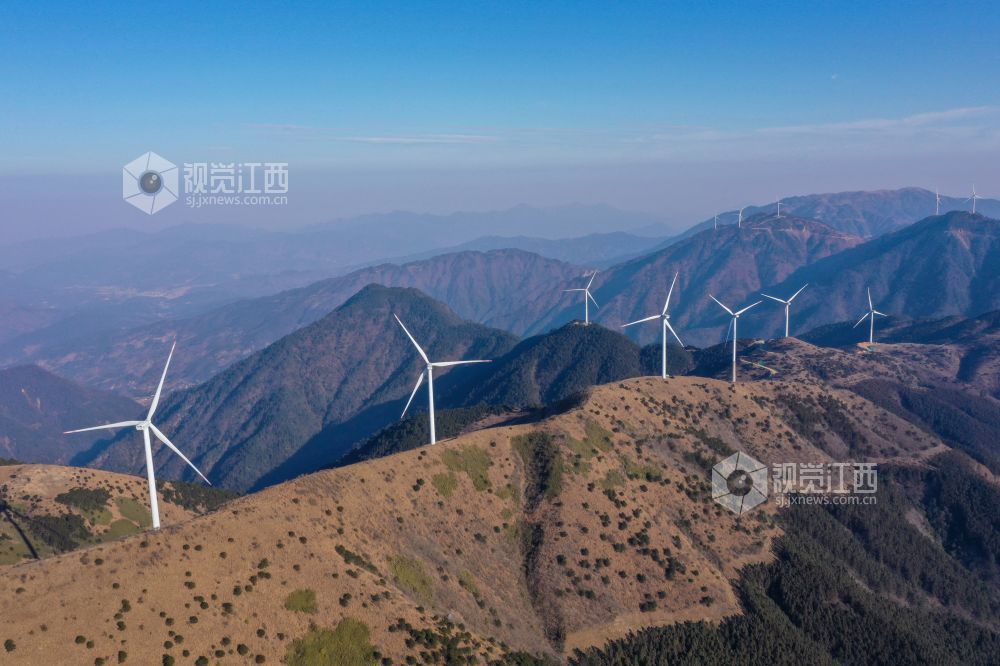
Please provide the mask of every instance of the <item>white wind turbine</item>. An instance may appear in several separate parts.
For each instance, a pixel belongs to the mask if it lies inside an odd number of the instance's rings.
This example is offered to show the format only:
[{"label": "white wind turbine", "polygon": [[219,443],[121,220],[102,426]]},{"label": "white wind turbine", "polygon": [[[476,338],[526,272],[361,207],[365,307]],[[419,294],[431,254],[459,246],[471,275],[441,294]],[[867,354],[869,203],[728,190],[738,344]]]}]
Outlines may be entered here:
[{"label": "white wind turbine", "polygon": [[716,213],[714,220],[714,229],[717,230],[718,224],[718,216]]},{"label": "white wind turbine", "polygon": [[935,215],[940,215],[940,211],[941,197],[939,193],[937,187],[935,191],[936,199],[936,208]]},{"label": "white wind turbine", "polygon": [[805,288],[808,284],[802,286],[799,290],[786,300],[781,299],[764,293],[760,294],[765,297],[780,303],[783,303],[785,307],[785,338],[789,337],[789,312],[791,303]]},{"label": "white wind turbine", "polygon": [[426,364],[425,371],[422,371],[406,404],[400,418],[403,419],[417,391],[420,387],[426,374],[428,385],[430,440],[431,445],[436,444],[435,413],[433,383],[433,369],[468,364],[487,363],[491,360],[475,360],[440,362],[431,362],[426,354],[395,313],[394,316],[401,327],[413,344],[420,356]]},{"label": "white wind turbine", "polygon": [[590,293],[590,287],[592,284],[596,275],[597,271],[595,270],[585,288],[575,288],[562,290],[565,292],[584,292],[585,314],[585,324],[589,326],[589,302],[593,301],[595,307],[599,307],[596,301]]},{"label": "white wind turbine", "polygon": [[976,212],[976,200],[984,198],[977,194],[975,189],[975,185],[973,183],[972,193],[971,197],[965,200],[965,202],[972,201],[972,209],[971,211],[974,215]]},{"label": "white wind turbine", "polygon": [[668,378],[667,369],[667,331],[669,330],[674,337],[682,347],[684,346],[678,335],[669,322],[670,317],[669,310],[670,299],[679,273],[675,273],[661,314],[651,316],[623,325],[623,328],[637,324],[658,319],[662,319],[662,379]]},{"label": "white wind turbine", "polygon": [[870,292],[870,288],[867,289],[867,294],[869,309],[858,321],[853,328],[855,328],[863,322],[866,318],[870,318],[870,330],[869,343],[873,344],[874,325],[875,315],[886,317],[887,315],[874,309]]},{"label": "white wind turbine", "polygon": [[777,203],[777,212],[776,216],[777,218],[781,218],[781,208],[782,202],[779,198],[776,203]]},{"label": "white wind turbine", "polygon": [[176,343],[172,346],[158,386],[145,419],[141,421],[127,421],[68,431],[63,434],[68,434],[105,429],[128,427],[133,427],[143,433],[147,474],[152,518],[152,529],[159,530],[160,524],[150,436],[150,431],[165,445],[175,453],[183,460],[207,483],[211,484],[208,480],[188,458],[153,424],[151,420],[159,402],[165,378]]},{"label": "white wind turbine", "polygon": [[758,301],[735,312],[731,310],[712,295],[710,293],[710,297],[731,316],[731,321],[730,326],[733,336],[732,359],[732,382],[736,383],[736,368],[737,346],[737,322],[739,317],[745,312],[763,301]]},{"label": "white wind turbine", "polygon": [[746,206],[739,208],[738,217],[738,228],[741,228],[742,224],[743,216],[743,211],[745,210]]}]

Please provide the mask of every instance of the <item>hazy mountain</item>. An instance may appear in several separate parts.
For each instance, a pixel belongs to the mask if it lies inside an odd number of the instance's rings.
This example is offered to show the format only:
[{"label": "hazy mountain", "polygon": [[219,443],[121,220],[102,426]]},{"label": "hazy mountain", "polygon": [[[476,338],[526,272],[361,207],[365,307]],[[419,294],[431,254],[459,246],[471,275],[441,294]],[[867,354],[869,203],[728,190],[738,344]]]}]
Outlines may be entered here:
[{"label": "hazy mountain", "polygon": [[[239,362],[203,384],[165,397],[158,413],[158,425],[213,482],[236,491],[251,488],[263,478],[289,478],[301,472],[295,457],[301,447],[311,451],[310,441],[322,432],[326,433],[319,460],[301,464],[309,471],[338,458],[355,444],[397,417],[423,364],[394,319],[394,312],[404,321],[432,358],[446,360],[469,358],[497,358],[511,349],[517,340],[507,333],[464,321],[446,307],[416,290],[370,286],[361,290],[334,312]],[[134,433],[127,433],[76,458],[76,463],[123,471],[139,472],[143,465],[141,447],[135,446]],[[169,478],[191,479],[183,462],[161,448],[156,457],[158,467]]]},{"label": "hazy mountain", "polygon": [[[661,312],[674,272],[680,273],[671,304],[672,323],[685,343],[702,346],[722,339],[728,322],[720,317],[721,310],[708,296],[713,294],[732,308],[748,303],[762,286],[779,282],[801,267],[861,243],[861,238],[837,231],[819,222],[790,217],[758,216],[746,220],[743,228],[720,226],[718,230],[709,229],[654,253],[623,263],[597,275],[592,290],[601,309],[591,309],[592,318],[613,327]],[[582,304],[576,294],[569,294],[565,305],[542,315],[534,328],[542,330],[582,315]],[[628,335],[649,343],[660,338],[659,328],[654,322],[627,328]]]},{"label": "hazy mountain", "polygon": [[[120,229],[76,237],[0,245],[0,300],[28,308],[48,307],[59,315],[52,320],[41,320],[26,330],[24,317],[10,325],[0,318],[0,340],[30,333],[72,316],[108,332],[164,319],[189,316],[237,299],[261,296],[304,285],[391,257],[430,252],[490,235],[525,235],[543,240],[622,231],[659,222],[655,216],[618,210],[609,206],[573,205],[540,208],[521,205],[506,210],[438,215],[400,212],[366,215],[281,232],[236,225],[185,224],[153,232]],[[47,343],[74,337],[73,324],[68,324],[40,333]],[[32,337],[23,337],[19,345],[36,344]]]},{"label": "hazy mountain", "polygon": [[432,257],[446,252],[479,251],[514,248],[571,263],[590,267],[603,268],[640,255],[663,243],[663,238],[637,235],[624,232],[609,232],[555,240],[530,236],[506,236],[496,235],[486,236],[458,245],[393,260],[394,263],[402,263]]},{"label": "hazy mountain", "polygon": [[372,283],[402,287],[414,287],[446,303],[463,318],[518,332],[533,324],[538,312],[551,308],[562,296],[560,288],[584,273],[581,268],[518,250],[499,250],[487,252],[461,252],[403,265],[383,264],[266,297],[237,302],[191,318],[162,322],[113,334],[101,332],[30,346],[10,345],[0,348],[0,357],[8,362],[31,360],[90,385],[113,389],[135,396],[148,396],[158,380],[165,343],[176,338],[179,346],[167,381],[170,388],[185,387],[208,379],[222,369],[290,333],[328,314],[365,286]]},{"label": "hazy mountain", "polygon": [[[1000,222],[978,215],[956,212],[927,219],[799,269],[779,283],[767,288],[766,292],[785,297],[807,282],[810,286],[796,299],[792,314],[794,330],[803,331],[834,322],[855,321],[868,309],[866,289],[870,288],[876,309],[893,316],[910,319],[953,315],[972,316],[1000,309]],[[781,307],[768,307],[747,318],[748,330],[776,335],[782,325]],[[881,317],[876,323],[876,331],[885,324]],[[861,340],[864,331],[856,331]]]},{"label": "hazy mountain", "polygon": [[103,432],[83,433],[67,436],[62,433],[67,430],[135,418],[141,415],[142,408],[131,400],[109,392],[88,388],[57,376],[36,366],[20,366],[0,370],[0,457],[8,457],[27,462],[52,463],[65,463],[77,454],[108,434]]},{"label": "hazy mountain", "polygon": [[[818,220],[835,229],[866,238],[893,232],[936,213],[935,193],[922,188],[909,187],[894,190],[858,191],[792,196],[782,198],[782,212],[794,216]],[[941,212],[972,210],[965,196],[953,197],[941,195]],[[993,217],[1000,217],[1000,201],[982,198],[977,204],[977,212]],[[777,205],[773,202],[760,206],[748,206],[744,211],[744,219],[750,216],[776,213]],[[680,237],[685,237],[715,226],[714,217],[692,227]],[[738,210],[719,213],[719,224],[735,224],[738,217]]]},{"label": "hazy mountain", "polygon": [[[581,650],[625,638],[643,626],[712,631],[723,622],[771,623],[780,638],[761,636],[750,645],[811,631],[832,613],[842,634],[864,628],[859,612],[886,630],[869,637],[893,656],[912,642],[933,660],[945,645],[964,645],[964,663],[984,663],[994,652],[995,631],[986,629],[997,611],[997,595],[982,561],[958,547],[978,541],[993,552],[996,528],[986,528],[998,505],[990,482],[969,487],[975,476],[899,479],[882,472],[895,462],[923,476],[941,442],[847,391],[777,382],[755,382],[734,390],[721,381],[684,377],[674,382],[638,378],[595,388],[578,407],[540,422],[486,429],[431,447],[307,476],[228,503],[224,509],[183,523],[0,572],[0,639],[11,641],[5,658],[15,664],[42,654],[47,663],[75,663],[85,652],[89,661],[151,663],[228,659],[272,663],[331,663],[329,655],[360,655],[354,663],[454,663],[456,654],[486,663],[538,665],[520,651],[565,661]],[[771,502],[740,518],[712,502],[708,466],[738,449],[766,462],[879,459],[879,503],[873,507],[796,507],[779,513]],[[857,568],[813,566],[843,552]],[[950,526],[942,519],[962,505],[969,520]],[[798,650],[802,644],[793,638],[772,654]],[[947,490],[924,491],[945,480]]]}]

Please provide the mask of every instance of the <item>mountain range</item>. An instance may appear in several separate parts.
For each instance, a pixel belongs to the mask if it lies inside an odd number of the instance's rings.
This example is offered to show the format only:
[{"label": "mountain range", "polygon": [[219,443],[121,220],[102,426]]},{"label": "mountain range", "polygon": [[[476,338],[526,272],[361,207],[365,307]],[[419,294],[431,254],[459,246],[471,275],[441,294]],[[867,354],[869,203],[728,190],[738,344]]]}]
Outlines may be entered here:
[{"label": "mountain range", "polygon": [[138,417],[142,409],[138,404],[127,398],[106,391],[90,388],[57,376],[36,366],[16,366],[0,370],[0,456],[22,461],[66,464],[74,455],[90,448],[94,443],[106,435],[99,432],[80,433],[72,436],[63,435],[66,430]]},{"label": "mountain range", "polygon": [[[998,504],[995,490],[942,461],[948,446],[849,391],[781,382],[755,382],[737,386],[702,378],[643,378],[610,384],[592,391],[577,407],[539,422],[488,428],[427,448],[309,475],[227,503],[222,510],[151,532],[0,572],[0,631],[8,662],[102,660],[141,663],[252,659],[259,663],[315,664],[332,652],[364,664],[376,661],[447,663],[449,654],[469,655],[490,664],[540,664],[601,658],[601,650],[623,650],[622,641],[653,639],[644,632],[680,627],[699,634],[731,621],[774,624],[796,654],[824,616],[834,613],[842,633],[861,631],[863,614],[879,619],[883,631],[871,638],[891,654],[913,640],[929,657],[959,645],[966,663],[987,663],[1000,637],[988,626],[1000,603],[988,566],[959,549],[978,537],[995,538],[981,520]],[[767,503],[741,519],[711,501],[708,467],[738,447],[763,461],[879,459],[879,504],[869,513],[815,506],[786,517]],[[954,492],[979,492],[986,502],[959,531],[941,532],[940,516],[955,506]],[[828,553],[850,558],[856,568],[815,588],[816,560]],[[644,648],[639,643],[626,661],[590,663],[635,663]],[[936,483],[945,485],[929,502],[922,492]],[[755,575],[770,575],[781,587],[758,584]],[[918,574],[901,581],[898,573],[906,568]],[[818,568],[833,576],[840,568]]]},{"label": "mountain range", "polygon": [[416,288],[446,303],[461,317],[519,333],[529,326],[535,312],[549,309],[562,297],[557,288],[584,274],[581,268],[518,250],[449,254],[404,265],[383,264],[266,297],[241,301],[189,318],[159,323],[111,334],[101,334],[72,339],[64,339],[54,344],[10,345],[0,348],[3,356],[40,363],[58,373],[97,386],[139,397],[147,396],[158,379],[161,360],[151,351],[169,340],[177,339],[178,351],[167,387],[178,388],[205,381],[226,367],[286,335],[329,314],[368,284]]},{"label": "mountain range", "polygon": [[[302,472],[292,469],[299,448],[310,450],[320,441],[322,456],[331,462],[398,415],[421,367],[417,355],[392,315],[400,316],[433,359],[497,358],[513,347],[517,339],[508,333],[464,321],[446,307],[413,289],[388,288],[370,284],[330,314],[233,365],[203,384],[167,395],[160,406],[158,426],[175,441],[184,442],[184,451],[213,482],[237,491],[252,488],[279,468],[288,470],[285,479]],[[140,472],[144,464],[141,448],[135,446],[134,433],[126,433],[74,458],[76,463],[121,471]],[[165,471],[165,478],[187,478],[186,465],[163,449],[156,456],[157,468]],[[329,444],[330,432],[336,437],[336,445]],[[460,367],[450,372],[460,374],[468,370]],[[442,382],[452,373],[441,373]],[[313,461],[310,469],[322,466]]]}]

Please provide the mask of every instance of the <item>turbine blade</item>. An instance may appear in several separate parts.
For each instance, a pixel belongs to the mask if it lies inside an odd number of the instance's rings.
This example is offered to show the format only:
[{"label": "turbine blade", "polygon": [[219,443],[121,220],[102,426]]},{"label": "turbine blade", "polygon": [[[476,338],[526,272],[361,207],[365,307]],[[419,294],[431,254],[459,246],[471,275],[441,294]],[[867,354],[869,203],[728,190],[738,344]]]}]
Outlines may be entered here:
[{"label": "turbine blade", "polygon": [[783,300],[782,299],[765,294],[762,293],[761,295],[767,298],[783,304],[787,302]]},{"label": "turbine blade", "polygon": [[172,345],[172,346],[162,373],[160,381],[150,406],[147,416],[147,420],[151,419],[158,405],[160,399],[163,386],[169,366],[176,344],[176,339]]},{"label": "turbine blade", "polygon": [[447,367],[467,364],[484,363],[488,363],[493,361],[491,360],[461,360],[463,361],[440,362],[430,363],[434,367]]},{"label": "turbine blade", "polygon": [[590,293],[588,289],[586,292],[587,299],[588,297],[592,303],[598,308],[600,307],[594,298]]},{"label": "turbine blade", "polygon": [[589,290],[595,278],[598,271],[595,270],[593,274],[591,276],[586,288]]},{"label": "turbine blade", "polygon": [[403,324],[397,315],[393,314],[399,324],[400,325],[415,347],[420,355],[426,363],[430,363],[429,359],[424,351]]},{"label": "turbine blade", "polygon": [[890,316],[888,315],[875,310],[872,311],[872,312],[877,315],[885,317]]},{"label": "turbine blade", "polygon": [[571,292],[584,291],[588,291],[584,288],[574,288],[570,289],[566,289],[562,290],[564,292]]},{"label": "turbine blade", "polygon": [[723,344],[728,343],[733,323],[735,320],[735,318],[731,318],[729,326],[727,328],[726,336]]},{"label": "turbine blade", "polygon": [[210,485],[213,485],[188,458],[154,425],[150,422],[149,427],[157,438],[190,466],[204,481]]},{"label": "turbine blade", "polygon": [[417,381],[402,413],[400,419],[403,419],[416,393],[422,384],[424,377],[425,373],[422,371],[419,376]]},{"label": "turbine blade", "polygon": [[665,320],[665,324],[674,337],[683,348],[685,343],[683,343],[674,329],[670,323],[669,320]]},{"label": "turbine blade", "polygon": [[852,328],[855,328],[867,318],[871,313],[869,312],[862,316]]},{"label": "turbine blade", "polygon": [[665,303],[662,314],[666,314],[669,307],[670,300],[679,274],[679,272],[675,272]]},{"label": "turbine blade", "polygon": [[758,301],[756,302],[751,304],[736,312],[734,316],[738,316],[752,308],[762,303],[762,301]]},{"label": "turbine blade", "polygon": [[808,283],[804,285],[788,299],[789,303],[801,293],[808,285]]},{"label": "turbine blade", "polygon": [[622,325],[623,328],[626,327],[660,318],[663,315],[654,315]]},{"label": "turbine blade", "polygon": [[720,306],[728,313],[732,316],[734,314],[732,310],[731,310],[712,295],[710,293],[710,298],[714,301]]},{"label": "turbine blade", "polygon": [[118,422],[109,424],[66,431],[62,434],[69,434],[106,429],[118,428],[139,425],[142,421],[132,421]]},{"label": "turbine blade", "polygon": [[869,310],[873,310],[873,306],[872,299],[870,293],[870,288],[867,288],[867,294],[869,306]]}]

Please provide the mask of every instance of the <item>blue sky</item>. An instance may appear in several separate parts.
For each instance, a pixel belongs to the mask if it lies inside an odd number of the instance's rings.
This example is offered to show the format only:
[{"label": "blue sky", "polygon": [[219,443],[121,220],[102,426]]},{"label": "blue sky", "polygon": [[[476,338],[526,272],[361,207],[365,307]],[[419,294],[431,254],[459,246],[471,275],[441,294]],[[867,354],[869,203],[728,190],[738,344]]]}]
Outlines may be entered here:
[{"label": "blue sky", "polygon": [[[0,207],[21,178],[118,175],[121,164],[150,149],[176,160],[288,161],[293,168],[348,182],[338,204],[301,210],[303,224],[327,216],[396,208],[439,210],[594,199],[680,218],[710,212],[740,200],[847,187],[890,187],[908,183],[951,188],[978,178],[983,192],[1000,195],[1000,29],[1000,3],[861,2],[677,3],[546,2],[170,3],[162,5],[51,2],[7,4],[0,20],[0,142]],[[449,178],[482,174],[461,196],[447,192]],[[378,183],[395,180],[410,184],[397,193],[381,190]],[[748,183],[732,184],[750,164],[759,172]],[[731,194],[717,195],[721,182],[706,182],[718,173]],[[656,189],[649,174],[660,174],[668,184]]]}]

